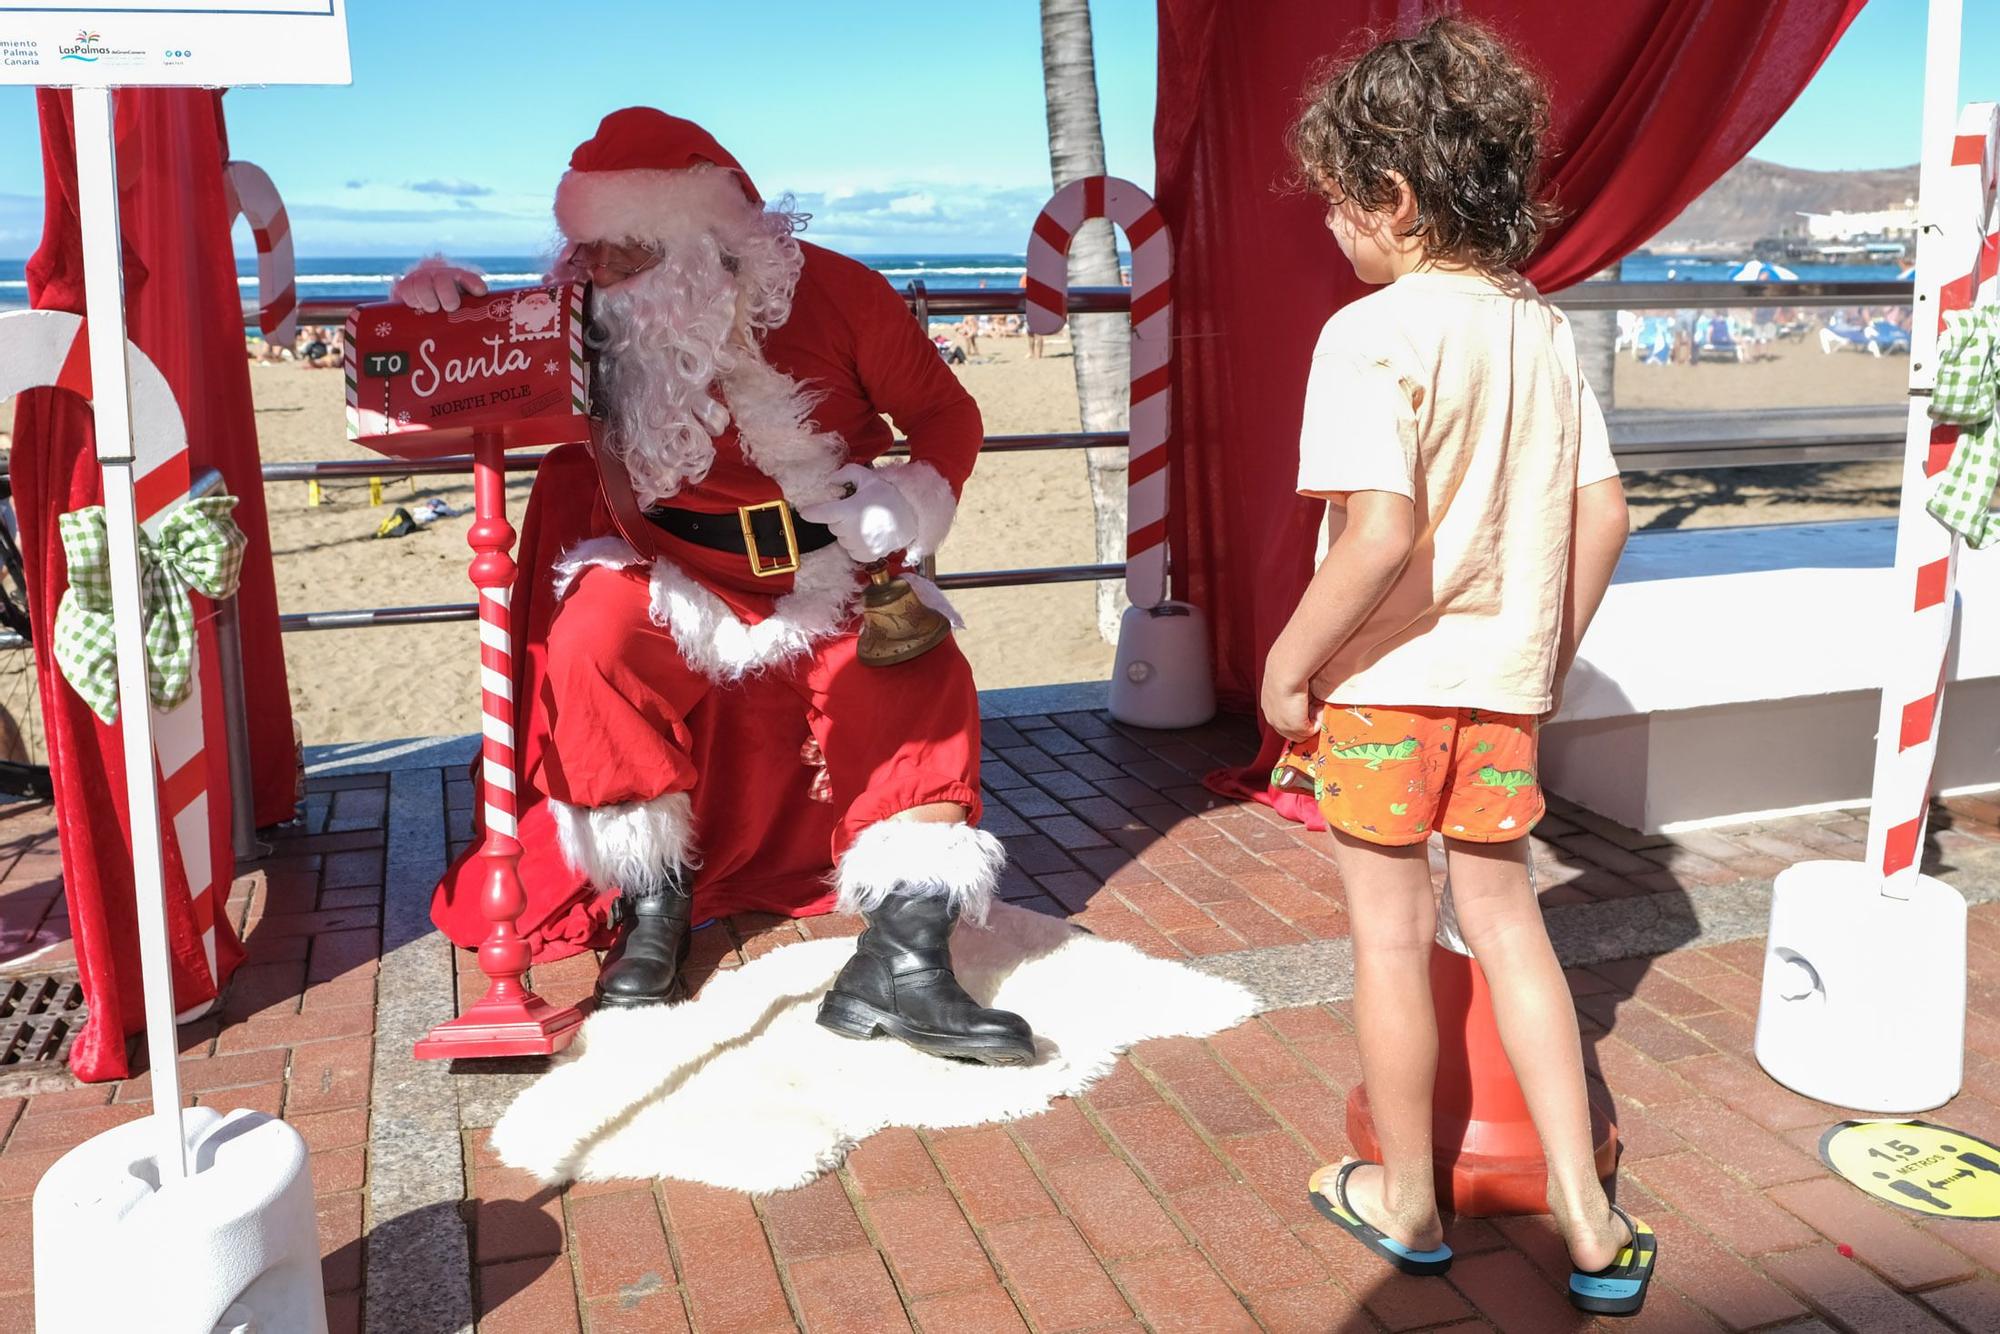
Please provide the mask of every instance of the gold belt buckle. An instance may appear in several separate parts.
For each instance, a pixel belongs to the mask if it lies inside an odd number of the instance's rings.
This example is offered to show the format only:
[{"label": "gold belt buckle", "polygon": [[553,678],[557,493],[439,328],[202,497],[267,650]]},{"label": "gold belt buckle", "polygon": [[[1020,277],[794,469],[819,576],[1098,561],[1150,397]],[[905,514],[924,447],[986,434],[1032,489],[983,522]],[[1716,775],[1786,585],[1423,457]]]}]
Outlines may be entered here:
[{"label": "gold belt buckle", "polygon": [[[800,557],[790,504],[783,499],[738,508],[738,513],[751,570],[756,577],[768,577],[794,573],[799,569]],[[765,556],[759,549],[752,518],[757,512],[776,510],[781,520],[786,550],[784,555]]]}]

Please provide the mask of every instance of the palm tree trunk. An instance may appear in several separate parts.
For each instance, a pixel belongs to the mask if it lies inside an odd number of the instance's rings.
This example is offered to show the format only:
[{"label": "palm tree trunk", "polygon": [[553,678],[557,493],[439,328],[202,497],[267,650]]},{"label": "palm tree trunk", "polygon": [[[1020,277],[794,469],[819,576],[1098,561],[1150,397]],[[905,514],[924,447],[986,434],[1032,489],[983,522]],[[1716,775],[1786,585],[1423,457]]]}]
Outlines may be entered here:
[{"label": "palm tree trunk", "polygon": [[[1041,0],[1044,78],[1053,184],[1057,190],[1074,180],[1106,173],[1105,150],[1098,106],[1088,0]],[[1123,315],[1081,315],[1070,318],[1081,423],[1085,431],[1123,431],[1129,423],[1129,326]],[[1097,558],[1101,562],[1123,562],[1126,536],[1127,453],[1120,448],[1085,450],[1095,521]],[[1088,221],[1074,237],[1068,254],[1070,284],[1117,286],[1121,279],[1114,228],[1107,220]],[[1122,581],[1097,584],[1099,632],[1107,642],[1115,642],[1126,599]]]}]

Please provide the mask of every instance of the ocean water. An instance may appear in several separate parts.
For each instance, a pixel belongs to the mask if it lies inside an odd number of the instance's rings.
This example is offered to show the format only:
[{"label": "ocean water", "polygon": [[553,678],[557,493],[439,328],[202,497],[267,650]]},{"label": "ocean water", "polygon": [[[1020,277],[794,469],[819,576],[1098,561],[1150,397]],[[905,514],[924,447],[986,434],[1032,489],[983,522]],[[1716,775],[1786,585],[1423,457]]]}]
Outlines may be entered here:
[{"label": "ocean water", "polygon": [[[1018,287],[1025,271],[1023,256],[1000,253],[970,254],[886,254],[857,256],[900,288],[917,279],[934,288],[983,287],[1010,289]],[[299,296],[306,299],[343,295],[385,297],[392,281],[414,263],[416,257],[304,258],[297,262]],[[1633,281],[1663,281],[1672,276],[1691,281],[1725,281],[1743,260],[1683,259],[1641,254],[1628,257],[1621,265],[1621,277]],[[537,282],[542,275],[540,260],[527,256],[470,256],[466,260],[481,269],[495,285],[519,285]],[[1896,265],[1790,265],[1805,281],[1894,281],[1900,270]],[[0,310],[26,307],[27,295],[23,260],[0,260]],[[238,259],[239,284],[246,298],[254,297],[257,283],[254,257]]]},{"label": "ocean water", "polygon": [[[900,288],[917,279],[932,287],[1018,287],[1025,271],[1023,256],[1003,254],[886,254],[858,256]],[[297,289],[302,300],[348,294],[384,298],[391,283],[417,261],[415,256],[302,258],[297,261]],[[462,260],[479,268],[495,286],[532,284],[542,277],[541,259],[528,256],[465,256]],[[0,310],[24,308],[28,302],[23,260],[0,260]],[[257,284],[255,257],[238,258],[238,281],[247,299],[254,298]]]}]

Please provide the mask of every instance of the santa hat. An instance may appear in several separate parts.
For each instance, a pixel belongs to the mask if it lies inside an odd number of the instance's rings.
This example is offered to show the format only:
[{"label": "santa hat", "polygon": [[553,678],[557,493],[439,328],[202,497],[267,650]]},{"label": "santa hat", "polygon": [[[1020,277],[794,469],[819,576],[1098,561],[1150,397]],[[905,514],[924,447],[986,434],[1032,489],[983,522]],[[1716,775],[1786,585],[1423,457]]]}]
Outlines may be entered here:
[{"label": "santa hat", "polygon": [[694,123],[651,108],[633,107],[611,113],[602,120],[595,134],[576,149],[556,192],[554,212],[560,230],[571,242],[633,240],[666,242],[742,215],[746,205],[761,207],[761,198],[744,169],[709,133]]}]

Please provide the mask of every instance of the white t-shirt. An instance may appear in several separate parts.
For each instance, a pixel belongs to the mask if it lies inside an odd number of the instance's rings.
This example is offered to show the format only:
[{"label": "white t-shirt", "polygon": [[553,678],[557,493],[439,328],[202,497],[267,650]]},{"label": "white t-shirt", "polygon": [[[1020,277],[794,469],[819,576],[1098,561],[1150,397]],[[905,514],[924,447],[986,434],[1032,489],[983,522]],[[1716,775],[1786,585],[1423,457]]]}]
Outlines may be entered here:
[{"label": "white t-shirt", "polygon": [[1576,489],[1618,475],[1601,410],[1579,371],[1569,320],[1517,274],[1412,273],[1342,309],[1326,322],[1315,351],[1305,402],[1298,481],[1299,493],[1327,499],[1329,542],[1344,527],[1346,496],[1360,490],[1408,496],[1415,508],[1415,543],[1408,563],[1384,597],[1311,682],[1315,697],[1342,704],[1453,706],[1535,716],[1549,707],[1565,597]]}]

